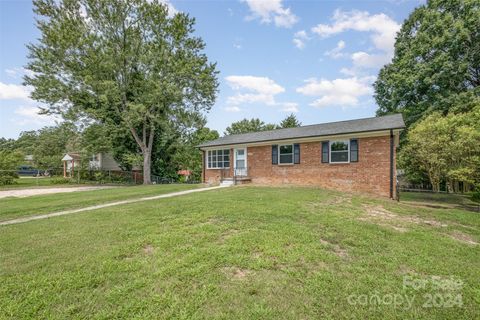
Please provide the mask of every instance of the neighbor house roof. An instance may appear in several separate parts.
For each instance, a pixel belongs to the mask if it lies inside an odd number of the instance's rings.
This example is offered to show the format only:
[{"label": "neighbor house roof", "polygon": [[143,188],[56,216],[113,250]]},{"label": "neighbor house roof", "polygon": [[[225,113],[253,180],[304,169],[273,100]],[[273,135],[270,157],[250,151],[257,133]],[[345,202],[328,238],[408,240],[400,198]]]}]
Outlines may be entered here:
[{"label": "neighbor house roof", "polygon": [[316,137],[365,132],[381,131],[393,129],[403,129],[405,125],[401,114],[394,114],[385,116],[352,120],[327,123],[297,127],[241,134],[231,135],[226,136],[198,145],[199,148],[229,145],[253,143],[273,141],[300,138]]}]

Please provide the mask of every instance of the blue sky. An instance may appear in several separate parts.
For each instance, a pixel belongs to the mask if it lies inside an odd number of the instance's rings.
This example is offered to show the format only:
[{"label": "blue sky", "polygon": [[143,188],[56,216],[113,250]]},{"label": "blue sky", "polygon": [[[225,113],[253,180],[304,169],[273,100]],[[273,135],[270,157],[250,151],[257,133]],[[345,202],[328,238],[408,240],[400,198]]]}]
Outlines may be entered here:
[{"label": "blue sky", "polygon": [[[422,1],[284,1],[280,0],[208,1],[178,1],[172,0],[167,3],[172,11],[185,12],[196,18],[196,32],[207,43],[206,52],[210,60],[218,63],[220,91],[215,105],[207,115],[208,126],[222,133],[231,122],[246,118],[258,117],[266,122],[277,123],[293,111],[304,125],[374,116],[377,108],[373,96],[372,84],[381,66],[391,59],[395,34],[403,21]],[[35,27],[31,1],[17,0],[0,0],[0,136],[15,138],[23,131],[36,129],[56,123],[56,118],[37,115],[37,103],[28,98],[29,89],[20,85],[27,59],[26,43],[35,42],[40,34]]]}]

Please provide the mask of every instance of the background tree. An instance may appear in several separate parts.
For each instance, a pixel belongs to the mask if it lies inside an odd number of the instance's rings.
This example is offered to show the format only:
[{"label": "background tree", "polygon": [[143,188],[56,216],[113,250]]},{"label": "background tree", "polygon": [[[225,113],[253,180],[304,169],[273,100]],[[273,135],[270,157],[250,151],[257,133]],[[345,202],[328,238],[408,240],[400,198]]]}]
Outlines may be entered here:
[{"label": "background tree", "polygon": [[480,72],[480,34],[479,30],[480,12],[480,5],[478,0],[453,1],[445,0],[432,0],[415,9],[402,26],[395,43],[395,53],[391,63],[382,68],[375,84],[375,97],[379,107],[377,115],[402,112],[407,126],[411,125],[422,118],[426,114],[436,111],[446,114],[451,110],[464,112],[470,110],[479,98]]},{"label": "background tree", "polygon": [[202,143],[208,141],[214,140],[219,138],[219,134],[216,130],[212,130],[206,127],[203,127],[187,135],[181,144],[174,156],[173,160],[177,165],[178,169],[190,170],[192,174],[191,180],[200,181],[202,168],[202,153],[198,150],[197,146]]},{"label": "background tree", "polygon": [[289,128],[298,127],[302,125],[302,123],[296,118],[295,114],[292,113],[280,122],[279,128]]},{"label": "background tree", "polygon": [[[454,182],[462,182],[472,184],[480,184],[480,104],[470,112],[459,114],[451,114],[444,116],[438,112],[433,113],[413,126],[407,135],[407,141],[400,152],[400,163],[408,174],[417,173],[419,169],[424,170],[428,175],[434,191],[439,191],[441,181],[446,181],[449,191],[455,191]],[[410,162],[405,165],[405,159]]]},{"label": "background tree", "polygon": [[240,134],[245,133],[263,131],[276,129],[278,127],[274,124],[267,124],[264,122],[257,118],[253,118],[249,120],[245,118],[245,119],[235,122],[233,122],[230,126],[225,129],[224,135]]},{"label": "background tree", "polygon": [[47,104],[46,113],[57,113],[67,118],[86,117],[107,125],[111,125],[128,130],[142,152],[144,184],[150,183],[151,159],[154,142],[163,123],[170,121],[183,122],[203,111],[208,111],[214,102],[217,89],[216,65],[209,63],[202,51],[206,45],[201,39],[193,36],[194,19],[183,13],[175,14],[172,18],[168,17],[167,7],[158,1],[132,0],[95,1],[91,0],[65,0],[57,2],[46,0],[34,0],[34,11],[38,16],[37,25],[41,33],[39,43],[29,45],[29,62],[27,68],[36,74],[25,77],[25,83],[34,87],[32,98]]},{"label": "background tree", "polygon": [[81,151],[81,138],[74,124],[67,122],[65,122],[57,126],[45,127],[37,131],[37,138],[32,153],[35,165],[40,169],[50,169],[59,168],[63,165],[61,160],[65,153]]}]

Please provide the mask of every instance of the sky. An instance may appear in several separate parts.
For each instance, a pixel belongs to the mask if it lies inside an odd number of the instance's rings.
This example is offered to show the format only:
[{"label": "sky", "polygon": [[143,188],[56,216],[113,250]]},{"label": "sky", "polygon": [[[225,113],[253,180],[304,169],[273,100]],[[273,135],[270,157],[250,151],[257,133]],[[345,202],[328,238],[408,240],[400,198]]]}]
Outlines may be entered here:
[{"label": "sky", "polygon": [[[372,85],[381,67],[392,59],[395,36],[402,23],[414,9],[423,3],[419,0],[396,1],[286,1],[280,0],[190,1],[164,0],[171,12],[185,12],[196,19],[195,33],[206,42],[205,52],[211,62],[216,62],[219,73],[219,92],[215,104],[207,115],[207,127],[218,130],[221,135],[229,124],[244,118],[258,118],[268,123],[278,123],[292,112],[305,125],[375,116],[376,107]],[[0,0],[0,137],[17,138],[22,131],[35,130],[48,125],[54,125],[59,119],[52,116],[38,115],[38,103],[29,98],[30,88],[22,86],[22,76],[29,72],[23,68],[27,62],[27,44],[36,42],[40,35],[35,26],[31,1],[17,0]]]}]

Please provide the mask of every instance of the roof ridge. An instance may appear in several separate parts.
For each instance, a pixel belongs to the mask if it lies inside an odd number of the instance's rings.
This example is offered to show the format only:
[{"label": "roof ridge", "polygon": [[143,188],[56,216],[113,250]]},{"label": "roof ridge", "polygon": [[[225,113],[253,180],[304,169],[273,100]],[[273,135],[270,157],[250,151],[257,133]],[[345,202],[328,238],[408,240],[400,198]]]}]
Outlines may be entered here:
[{"label": "roof ridge", "polygon": [[300,128],[304,128],[314,126],[329,124],[335,124],[345,122],[357,121],[364,120],[380,118],[388,117],[392,116],[401,115],[401,113],[396,113],[394,114],[390,114],[381,116],[377,116],[362,118],[346,120],[335,121],[331,122],[325,122],[314,124],[300,126],[296,127],[284,128],[279,128],[270,130],[258,131],[243,133],[238,134],[226,135],[218,138],[220,139],[226,137],[238,136],[256,133],[263,132],[270,132],[283,130]]}]

